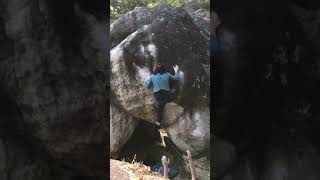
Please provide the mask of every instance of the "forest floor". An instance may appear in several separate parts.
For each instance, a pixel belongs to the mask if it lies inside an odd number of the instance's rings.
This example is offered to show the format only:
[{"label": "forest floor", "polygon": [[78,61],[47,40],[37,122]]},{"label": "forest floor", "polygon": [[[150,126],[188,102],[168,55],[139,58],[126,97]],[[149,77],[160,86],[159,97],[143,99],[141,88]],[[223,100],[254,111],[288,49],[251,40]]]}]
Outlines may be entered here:
[{"label": "forest floor", "polygon": [[122,161],[110,159],[110,179],[113,180],[163,180],[166,178],[161,177],[158,173],[151,171],[150,167],[138,162],[132,161],[134,162],[129,163],[129,162]]}]

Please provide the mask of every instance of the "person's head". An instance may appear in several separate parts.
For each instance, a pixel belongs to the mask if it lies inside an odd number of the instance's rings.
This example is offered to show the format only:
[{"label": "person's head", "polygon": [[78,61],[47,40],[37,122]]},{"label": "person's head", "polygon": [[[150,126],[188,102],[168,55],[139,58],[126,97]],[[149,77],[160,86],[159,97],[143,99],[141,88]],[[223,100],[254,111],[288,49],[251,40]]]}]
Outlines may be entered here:
[{"label": "person's head", "polygon": [[165,68],[164,64],[160,63],[158,63],[155,68],[153,72],[153,74],[159,74],[157,73],[164,74],[165,72]]}]

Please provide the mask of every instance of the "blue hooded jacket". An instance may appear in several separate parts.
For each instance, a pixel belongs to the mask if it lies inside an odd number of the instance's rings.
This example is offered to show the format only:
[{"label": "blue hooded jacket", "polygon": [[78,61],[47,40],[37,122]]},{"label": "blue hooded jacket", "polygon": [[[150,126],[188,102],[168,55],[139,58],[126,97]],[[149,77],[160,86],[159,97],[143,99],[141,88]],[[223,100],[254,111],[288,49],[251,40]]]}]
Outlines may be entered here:
[{"label": "blue hooded jacket", "polygon": [[153,91],[154,93],[159,91],[162,90],[170,91],[169,82],[169,80],[179,80],[180,78],[180,73],[178,72],[173,75],[169,73],[165,73],[161,74],[159,73],[155,75],[153,74],[145,81],[145,85],[146,85],[149,90],[153,84]]}]

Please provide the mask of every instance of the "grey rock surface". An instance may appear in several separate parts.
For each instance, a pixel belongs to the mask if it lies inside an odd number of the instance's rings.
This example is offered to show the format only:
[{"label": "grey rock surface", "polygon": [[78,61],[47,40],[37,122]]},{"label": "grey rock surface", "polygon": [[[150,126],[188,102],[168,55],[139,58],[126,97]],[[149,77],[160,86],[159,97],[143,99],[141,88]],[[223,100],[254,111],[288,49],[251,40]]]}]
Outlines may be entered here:
[{"label": "grey rock surface", "polygon": [[[58,169],[57,170],[55,162],[51,162],[47,161],[47,156],[39,152],[36,154],[30,154],[29,150],[26,151],[27,148],[21,145],[15,144],[10,140],[0,138],[0,176],[1,180],[34,180],[39,179],[56,180],[60,179],[63,180],[72,179],[73,172],[68,170]],[[60,175],[52,176],[52,174],[56,174],[58,172],[62,173]]]},{"label": "grey rock surface", "polygon": [[209,82],[208,84],[210,74],[206,72],[206,67],[210,64],[208,52],[208,41],[202,33],[200,28],[193,22],[192,18],[184,9],[165,5],[160,5],[152,9],[138,8],[124,15],[112,23],[110,33],[112,45],[110,52],[110,58],[111,74],[110,79],[111,99],[111,103],[119,107],[135,119],[143,120],[151,123],[155,123],[155,101],[151,90],[146,89],[144,83],[157,62],[161,62],[166,64],[170,73],[174,73],[172,66],[179,65],[181,70],[181,78],[180,82],[172,82],[171,86],[176,88],[176,95],[172,103],[168,103],[164,115],[163,124],[175,144],[185,152],[188,148],[194,155],[198,155],[199,166],[204,166],[202,170],[198,169],[204,180],[209,173],[209,164],[205,152],[209,152],[210,128],[210,114],[209,107],[210,103]]},{"label": "grey rock surface", "polygon": [[183,116],[184,110],[184,108],[172,102],[168,103],[167,103],[164,108],[163,122],[162,123],[164,127],[169,126],[175,123],[182,114]]},{"label": "grey rock surface", "polygon": [[118,157],[119,152],[123,146],[125,144],[132,134],[139,121],[135,119],[124,111],[118,108],[111,105],[110,108],[110,157],[114,159]]},{"label": "grey rock surface", "polygon": [[216,178],[223,176],[226,173],[232,169],[232,168],[236,162],[237,154],[235,146],[224,140],[218,137],[214,136],[213,139],[213,146],[212,144],[213,151],[213,155],[212,160],[214,165],[213,169],[214,169],[213,177]]},{"label": "grey rock surface", "polygon": [[[52,160],[63,166],[72,169],[74,173],[89,177],[102,176],[106,173],[104,167],[106,149],[107,125],[107,104],[105,83],[106,79],[107,45],[107,39],[106,30],[107,20],[100,17],[90,10],[97,12],[101,11],[93,8],[97,1],[93,1],[89,7],[78,1],[63,3],[55,1],[32,1],[22,0],[4,1],[0,2],[1,15],[0,26],[2,39],[0,49],[0,66],[1,88],[8,93],[12,103],[16,105],[21,117],[20,124],[24,124],[21,130],[25,135],[45,151]],[[14,179],[24,179],[24,175],[31,172],[30,176],[26,175],[26,179],[46,179],[46,176],[31,177],[32,172],[40,172],[41,166],[36,165],[29,168],[19,169]],[[9,52],[1,47],[11,48]]]}]

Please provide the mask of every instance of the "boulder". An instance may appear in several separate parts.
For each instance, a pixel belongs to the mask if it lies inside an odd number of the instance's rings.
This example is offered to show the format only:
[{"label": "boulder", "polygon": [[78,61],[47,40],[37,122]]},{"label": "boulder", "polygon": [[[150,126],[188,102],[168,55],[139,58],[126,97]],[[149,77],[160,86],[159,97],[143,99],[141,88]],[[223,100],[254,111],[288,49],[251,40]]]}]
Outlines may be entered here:
[{"label": "boulder", "polygon": [[190,13],[190,14],[192,18],[194,23],[201,29],[204,36],[208,38],[209,38],[209,34],[210,34],[209,30],[210,18],[210,12],[204,9],[198,9],[198,10],[191,12]]},{"label": "boulder", "polygon": [[320,158],[315,147],[309,146],[302,146],[299,148],[291,149],[291,152],[289,153],[283,149],[278,148],[274,149],[270,149],[266,156],[265,169],[263,175],[265,179],[272,179],[277,180],[284,179],[297,180],[299,179],[314,180],[318,179],[320,175],[318,169],[320,165]]},{"label": "boulder", "polygon": [[152,21],[150,16],[151,14],[147,8],[141,7],[136,7],[134,10],[127,13],[115,20],[114,20],[110,26],[110,36],[111,48],[115,47],[117,45],[122,41],[129,35],[144,25],[148,24]]},{"label": "boulder", "polygon": [[[138,29],[144,26],[152,23],[158,17],[165,17],[171,19],[169,14],[174,14],[174,18],[179,15],[181,17],[186,16],[186,11],[181,8],[173,7],[166,5],[160,5],[152,9],[148,9],[144,7],[137,7],[133,10],[123,15],[113,22],[110,26],[110,34],[111,48],[115,47],[127,37]],[[208,31],[208,27],[209,19],[208,12],[202,9],[192,12],[192,17],[196,25],[199,25],[204,28]],[[169,10],[171,12],[168,14]]]},{"label": "boulder", "polygon": [[56,163],[54,162],[49,163],[46,159],[47,159],[46,155],[37,150],[37,154],[32,154],[36,152],[30,152],[27,148],[13,142],[12,139],[10,140],[4,138],[0,138],[0,180],[34,180],[39,179],[56,180],[56,178],[63,180],[71,179],[72,172],[68,170],[60,170],[61,174],[54,177],[50,175],[57,173]]},{"label": "boulder", "polygon": [[210,179],[210,159],[209,159],[206,157],[202,157],[198,159],[193,159],[194,165],[195,163],[195,168],[197,179],[202,180],[206,180]]},{"label": "boulder", "polygon": [[247,154],[238,161],[225,175],[221,180],[247,180],[264,179],[281,180],[285,179],[290,180],[297,180],[301,179],[314,180],[318,179],[319,173],[318,169],[320,164],[320,157],[318,154],[316,149],[311,145],[305,144],[298,148],[293,146],[289,147],[284,147],[283,145],[271,148],[266,149],[266,154],[262,157],[259,155],[265,161],[258,161],[258,159],[253,156]]},{"label": "boulder", "polygon": [[209,108],[204,109],[194,110],[194,112],[187,112],[182,116],[178,120],[176,123],[170,126],[166,127],[167,132],[169,133],[172,140],[177,146],[185,151],[189,149],[194,157],[201,153],[205,151],[209,151],[210,147],[210,113]]},{"label": "boulder", "polygon": [[[107,56],[107,36],[105,32],[107,20],[95,14],[102,12],[95,8],[97,1],[93,1],[88,7],[82,2],[75,1],[62,3],[55,1],[35,1],[31,2],[24,0],[20,1],[14,0],[12,1],[0,1],[0,8],[5,13],[1,13],[0,28],[5,30],[3,35],[7,41],[2,41],[0,47],[6,46],[13,49],[11,54],[0,55],[1,88],[8,92],[8,96],[17,109],[21,118],[22,129],[27,137],[45,151],[54,162],[59,162],[61,166],[72,169],[75,174],[83,176],[105,176],[105,163],[107,108],[106,90],[105,86],[106,76],[105,71]],[[38,179],[47,179],[43,177]],[[25,173],[21,172],[21,176]]]},{"label": "boulder", "polygon": [[230,170],[236,161],[237,156],[236,153],[236,148],[230,143],[218,137],[214,136],[213,139],[213,146],[212,144],[213,151],[212,149],[213,155],[212,159],[214,166],[214,170],[213,177],[216,178],[223,176],[226,172],[230,171]]},{"label": "boulder", "polygon": [[[239,1],[235,4],[228,0],[216,2],[216,8],[223,22],[219,28],[218,33],[221,49],[217,67],[220,73],[216,76],[221,82],[219,101],[217,105],[218,113],[215,123],[216,135],[224,139],[228,139],[230,143],[236,145],[239,152],[238,162],[230,169],[226,171],[223,164],[216,163],[218,172],[220,167],[227,174],[223,179],[246,179],[316,179],[320,179],[317,169],[319,160],[315,149],[309,150],[309,145],[318,147],[319,127],[318,114],[314,114],[319,107],[319,103],[314,99],[318,99],[319,61],[319,8],[316,1],[277,1],[273,0]],[[278,70],[273,71],[273,79],[266,79],[268,64],[272,63],[272,49],[282,43],[288,50],[290,64],[282,67],[286,71],[288,86],[283,86]],[[225,164],[232,162],[227,155],[221,155],[217,154],[217,158],[225,156]],[[295,146],[299,138],[303,140],[297,151]],[[300,47],[301,51],[297,53],[296,47]],[[280,144],[288,147],[276,147]],[[245,157],[252,152],[253,156]]]},{"label": "boulder", "polygon": [[226,175],[219,179],[224,180],[245,180],[255,180],[259,179],[257,173],[255,166],[252,161],[247,158],[242,158],[238,166],[237,166],[233,169],[232,170],[227,172]]},{"label": "boulder", "polygon": [[169,126],[175,123],[180,116],[184,113],[184,108],[178,105],[173,102],[169,102],[171,103],[167,103],[164,108],[164,113],[162,123],[164,127]]},{"label": "boulder", "polygon": [[[127,68],[130,68],[126,65],[126,61],[123,56],[123,49],[117,46],[116,48],[112,49],[110,53],[111,61],[111,66],[110,89],[112,94],[115,94],[110,98],[114,98],[117,104],[119,104],[123,109],[134,117],[134,118],[146,120],[150,122],[155,122],[155,111],[154,107],[155,101],[153,97],[152,92],[144,90],[144,80],[137,74],[131,75]],[[133,65],[129,67],[137,71],[143,73],[147,72],[146,68],[140,68]]]},{"label": "boulder", "polygon": [[156,119],[155,102],[153,95],[152,90],[146,90],[144,82],[150,74],[156,63],[161,62],[166,64],[170,73],[174,73],[172,66],[179,65],[182,79],[178,82],[172,82],[173,86],[177,87],[176,97],[173,101],[165,106],[163,124],[165,129],[175,144],[184,151],[188,149],[197,157],[195,163],[201,178],[207,179],[209,172],[209,161],[206,156],[209,152],[210,140],[210,110],[209,112],[210,98],[209,87],[210,74],[208,70],[210,63],[208,51],[209,50],[208,41],[201,30],[194,22],[192,18],[184,9],[167,5],[159,5],[153,9],[137,8],[121,17],[112,23],[110,33],[112,45],[110,52],[110,66],[111,70],[110,77],[111,104],[115,105],[135,119],[155,123]]},{"label": "boulder", "polygon": [[125,112],[118,108],[111,105],[110,108],[110,157],[116,159],[119,153],[119,152],[123,146],[125,144],[132,134],[139,121],[134,119],[133,117],[129,115]]},{"label": "boulder", "polygon": [[[115,102],[136,118],[146,120],[150,122],[155,122],[154,100],[151,92],[144,89],[144,83],[156,62],[162,62],[172,66],[176,64],[180,65],[184,81],[179,94],[180,98],[178,104],[183,107],[191,106],[195,103],[202,105],[207,105],[209,101],[209,87],[207,83],[208,78],[202,64],[209,64],[209,58],[206,53],[208,48],[208,42],[202,35],[199,29],[192,21],[189,15],[182,9],[163,5],[158,6],[154,9],[149,11],[149,13],[154,13],[152,23],[143,26],[131,34],[124,40],[110,51],[111,57],[111,75],[110,79],[111,85],[111,90],[115,98]],[[118,23],[117,19],[114,23]],[[137,19],[136,23],[140,22]]]}]

